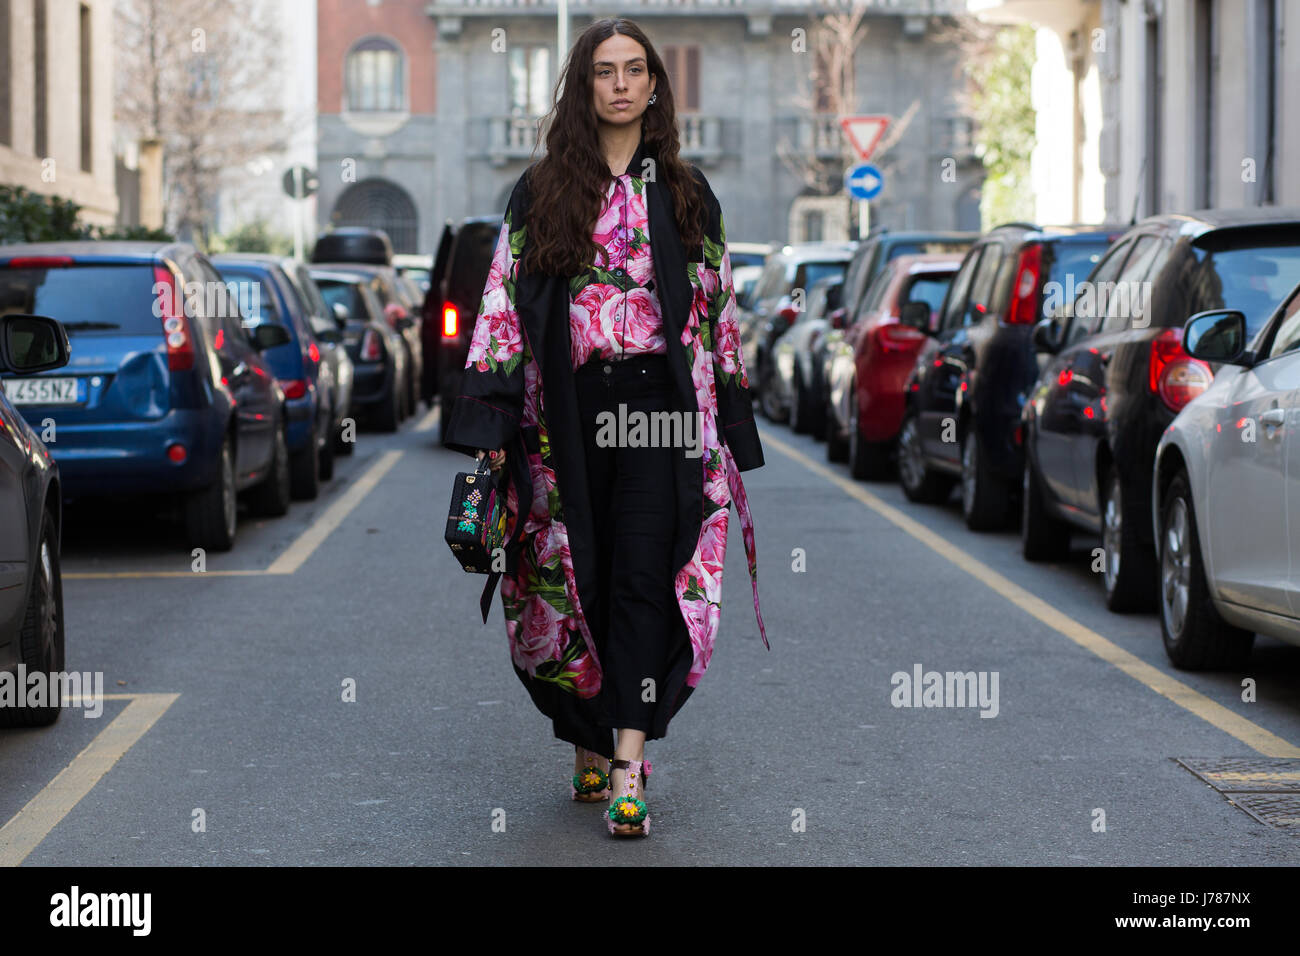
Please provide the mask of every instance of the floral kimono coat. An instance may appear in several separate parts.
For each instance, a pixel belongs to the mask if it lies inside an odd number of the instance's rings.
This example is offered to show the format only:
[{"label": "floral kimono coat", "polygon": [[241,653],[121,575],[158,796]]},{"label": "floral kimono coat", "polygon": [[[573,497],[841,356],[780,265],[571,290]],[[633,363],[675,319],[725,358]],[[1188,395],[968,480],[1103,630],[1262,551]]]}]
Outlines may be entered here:
[{"label": "floral kimono coat", "polygon": [[[613,753],[613,731],[594,725],[594,699],[601,689],[603,636],[591,633],[582,610],[595,605],[595,543],[572,361],[570,308],[643,286],[613,264],[618,261],[618,222],[602,216],[593,239],[611,255],[582,277],[524,274],[520,267],[526,242],[527,173],[512,191],[477,319],[459,395],[444,426],[446,446],[471,454],[477,449],[505,448],[509,477],[506,564],[501,593],[513,666],[538,707],[552,719],[556,736],[610,757]],[[764,464],[743,362],[721,207],[698,168],[689,167],[702,186],[707,218],[704,246],[686,250],[678,236],[668,187],[639,177],[649,152],[643,138],[622,182],[632,184],[627,221],[633,243],[649,237],[656,290],[673,384],[670,409],[700,415],[704,453],[695,459],[678,454],[674,467],[678,507],[672,557],[680,619],[666,685],[656,691],[660,701],[650,739],[665,736],[667,723],[694,690],[708,665],[718,630],[729,507],[734,501],[741,525],[760,635],[767,646],[758,597],[753,522],[740,473]],[[491,575],[481,603],[485,623],[498,575]]]}]

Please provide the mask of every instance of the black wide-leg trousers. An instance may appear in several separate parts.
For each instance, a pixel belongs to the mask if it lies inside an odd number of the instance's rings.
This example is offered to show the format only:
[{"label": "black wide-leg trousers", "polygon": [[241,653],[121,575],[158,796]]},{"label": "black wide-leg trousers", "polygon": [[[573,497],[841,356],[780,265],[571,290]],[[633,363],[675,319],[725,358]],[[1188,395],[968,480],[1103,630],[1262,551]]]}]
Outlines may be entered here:
[{"label": "black wide-leg trousers", "polygon": [[[673,703],[662,700],[671,664],[672,644],[680,616],[675,594],[672,549],[676,515],[674,459],[683,449],[671,447],[630,447],[619,427],[621,405],[625,406],[622,420],[632,421],[631,414],[668,411],[671,382],[667,359],[661,355],[642,355],[620,360],[588,362],[575,373],[598,558],[599,580],[597,607],[584,609],[589,627],[594,627],[603,669],[602,687],[597,700],[597,723],[603,727],[637,729],[651,734],[657,711]],[[601,413],[609,413],[615,426],[601,434]]]}]

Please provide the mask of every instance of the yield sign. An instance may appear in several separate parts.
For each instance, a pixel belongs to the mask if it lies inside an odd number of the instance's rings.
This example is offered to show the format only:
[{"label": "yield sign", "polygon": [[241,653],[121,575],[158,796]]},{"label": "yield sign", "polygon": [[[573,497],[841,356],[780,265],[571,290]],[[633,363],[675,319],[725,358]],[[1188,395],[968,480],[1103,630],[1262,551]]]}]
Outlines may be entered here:
[{"label": "yield sign", "polygon": [[852,147],[863,161],[869,159],[890,122],[890,117],[882,115],[842,117],[840,123]]}]

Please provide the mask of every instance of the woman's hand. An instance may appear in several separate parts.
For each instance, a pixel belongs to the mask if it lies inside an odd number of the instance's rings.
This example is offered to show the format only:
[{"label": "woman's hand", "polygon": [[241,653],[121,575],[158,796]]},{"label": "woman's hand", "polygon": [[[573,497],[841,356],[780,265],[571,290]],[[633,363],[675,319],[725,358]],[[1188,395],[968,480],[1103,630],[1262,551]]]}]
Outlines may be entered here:
[{"label": "woman's hand", "polygon": [[488,455],[488,463],[491,471],[497,471],[503,466],[505,459],[505,453],[504,449],[499,449],[495,451],[491,451],[480,449],[478,454],[481,456],[485,454]]}]

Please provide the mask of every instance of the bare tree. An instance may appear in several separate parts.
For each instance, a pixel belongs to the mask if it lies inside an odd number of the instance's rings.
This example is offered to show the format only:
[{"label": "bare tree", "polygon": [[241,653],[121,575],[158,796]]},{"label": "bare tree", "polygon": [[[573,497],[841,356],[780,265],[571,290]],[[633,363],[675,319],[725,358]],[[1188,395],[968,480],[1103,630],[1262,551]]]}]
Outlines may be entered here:
[{"label": "bare tree", "polygon": [[260,0],[117,0],[115,6],[117,39],[128,53],[117,58],[115,121],[138,137],[160,139],[164,152],[164,207],[168,231],[207,244],[213,207],[219,189],[233,177],[247,175],[244,164],[266,152],[283,149],[290,135],[277,99],[283,83],[280,33],[275,9]]},{"label": "bare tree", "polygon": [[[820,128],[816,124],[818,115],[840,117],[855,115],[860,108],[856,97],[854,55],[869,30],[862,23],[865,8],[855,4],[850,10],[814,17],[808,35],[808,52],[812,54],[807,88],[791,97],[791,102],[814,121],[812,142],[796,144],[781,136],[775,150],[783,164],[815,195],[833,195],[841,191],[844,170],[860,160],[837,127],[831,133],[841,147],[839,161],[820,160],[817,155]],[[919,101],[913,101],[900,117],[894,119],[873,152],[873,162],[882,157],[900,140],[921,106]]]}]

